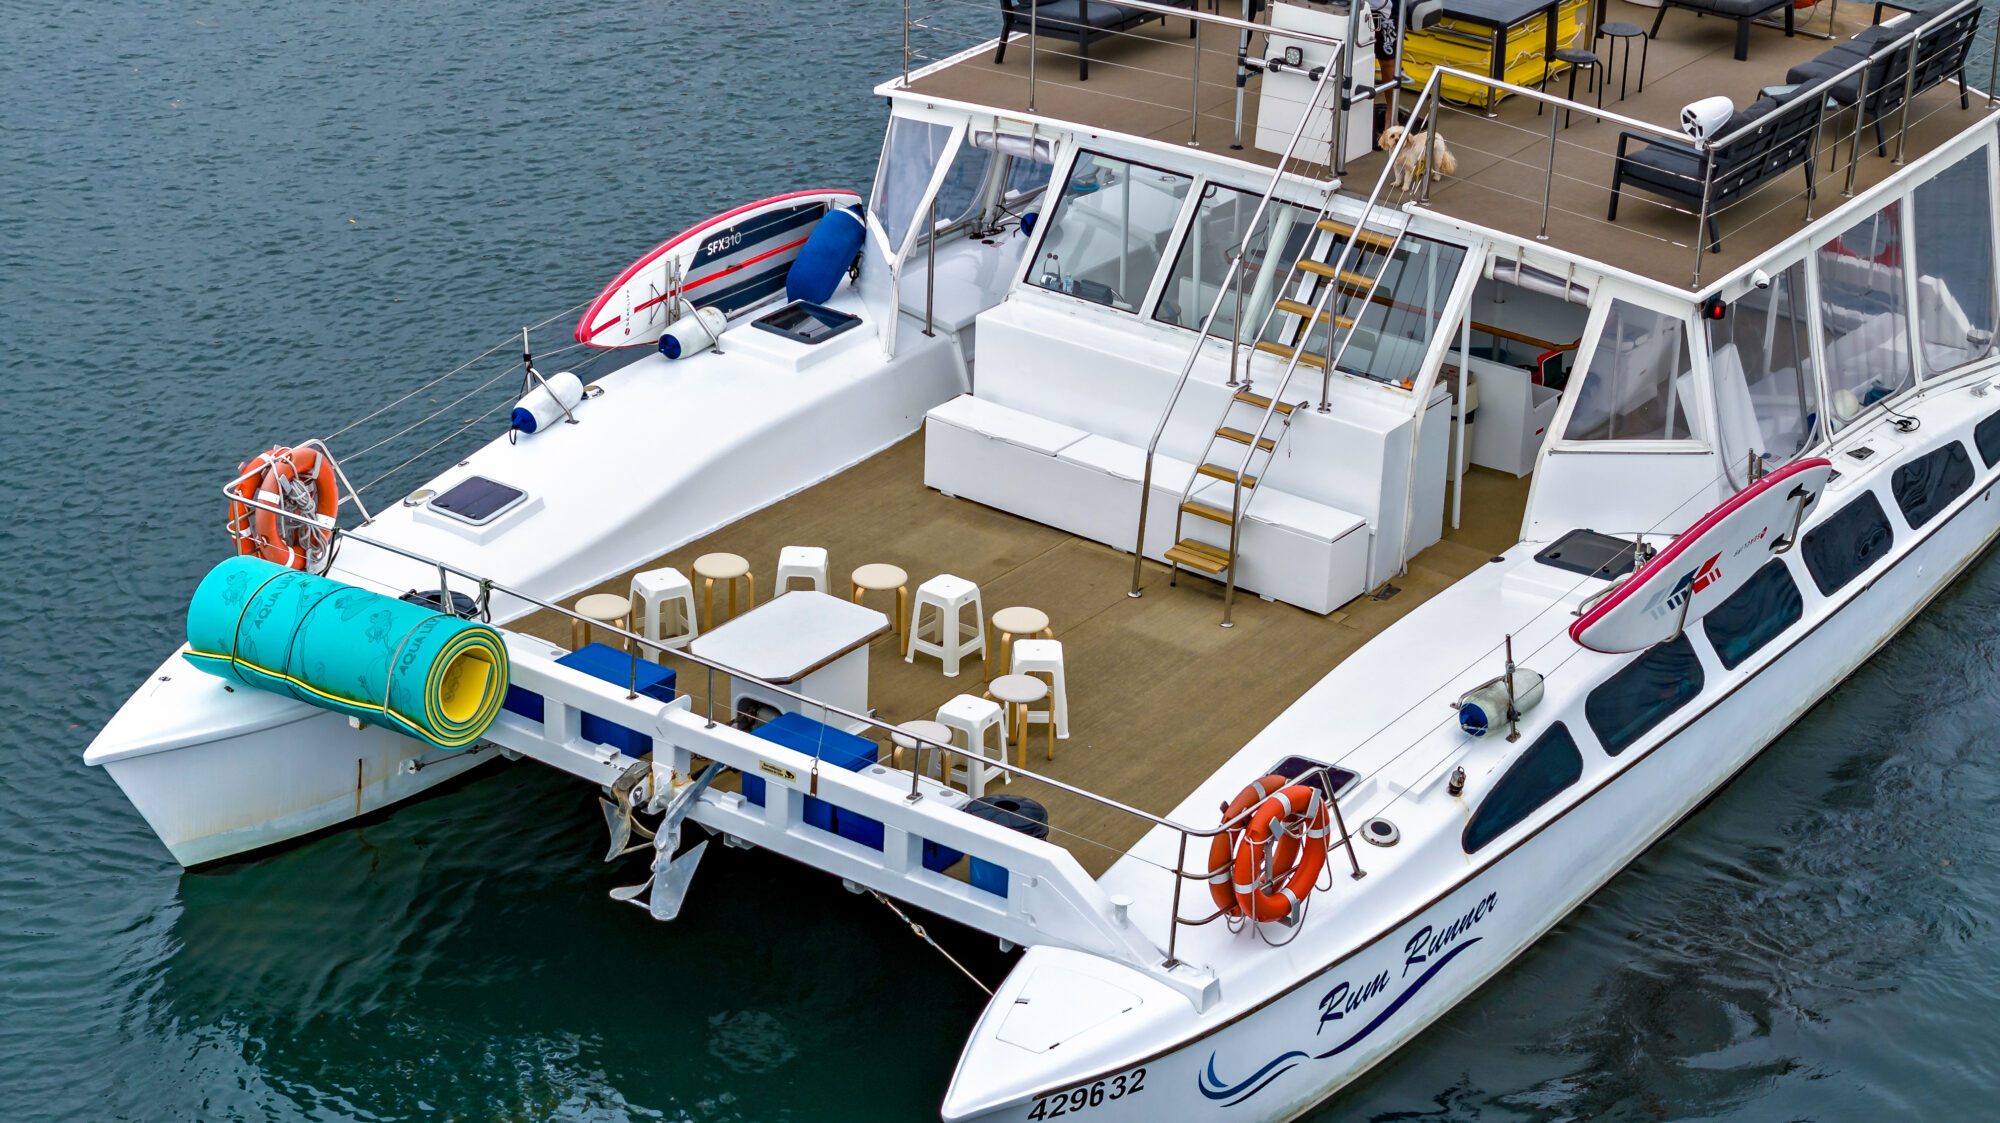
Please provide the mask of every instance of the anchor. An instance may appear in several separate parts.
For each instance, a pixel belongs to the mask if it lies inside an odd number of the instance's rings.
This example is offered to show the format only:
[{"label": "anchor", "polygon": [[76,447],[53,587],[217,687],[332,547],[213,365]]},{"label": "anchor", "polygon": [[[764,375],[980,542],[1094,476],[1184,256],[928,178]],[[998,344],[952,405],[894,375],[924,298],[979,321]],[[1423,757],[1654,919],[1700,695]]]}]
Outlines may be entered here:
[{"label": "anchor", "polygon": [[681,835],[681,827],[694,804],[722,769],[719,763],[711,763],[693,782],[675,792],[652,839],[655,854],[650,879],[638,885],[613,888],[610,892],[612,899],[637,905],[639,896],[652,889],[646,906],[655,920],[672,920],[678,915],[693,874],[705,851],[707,840],[703,841],[676,857]]},{"label": "anchor", "polygon": [[642,760],[629,766],[612,787],[613,800],[600,799],[599,804],[607,820],[610,842],[604,861],[609,862],[643,847],[628,846],[631,836],[636,832],[641,838],[651,840],[655,835],[634,819],[641,781],[649,781],[652,773],[652,764]]}]

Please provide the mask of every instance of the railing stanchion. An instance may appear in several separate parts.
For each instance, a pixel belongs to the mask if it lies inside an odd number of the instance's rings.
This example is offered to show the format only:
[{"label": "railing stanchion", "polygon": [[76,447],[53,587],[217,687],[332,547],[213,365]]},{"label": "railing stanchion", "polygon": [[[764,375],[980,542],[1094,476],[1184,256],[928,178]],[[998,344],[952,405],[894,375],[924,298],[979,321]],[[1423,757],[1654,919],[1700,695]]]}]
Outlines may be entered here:
[{"label": "railing stanchion", "polygon": [[1822,92],[1819,98],[1815,122],[1810,136],[1807,164],[1807,202],[1805,219],[1808,224],[1813,221],[1817,195],[1816,166],[1819,156],[1819,147],[1822,141],[1826,106],[1828,99]]},{"label": "railing stanchion", "polygon": [[1696,251],[1691,288],[1699,287],[1704,256],[1709,246],[1708,226],[1712,218],[1710,210],[1713,181],[1713,164],[1709,157],[1707,145],[1702,141],[1703,177],[1700,205],[1697,217]]},{"label": "railing stanchion", "polygon": [[906,89],[910,88],[910,5],[909,0],[903,0],[902,7],[902,26],[901,30],[902,46],[902,88]]},{"label": "railing stanchion", "polygon": [[1191,110],[1189,147],[1198,146],[1198,128],[1200,104],[1201,25],[1201,21],[1194,21],[1193,62],[1191,70]]},{"label": "railing stanchion", "polygon": [[1038,3],[1030,3],[1029,8],[1030,17],[1029,40],[1028,97],[1027,112],[1036,113],[1037,52],[1038,32]]},{"label": "railing stanchion", "polygon": [[1909,48],[1909,56],[1899,117],[1897,146],[1893,164],[1899,167],[1905,163],[1905,145],[1909,123],[1910,106],[1914,95],[1914,83],[1919,62],[1918,54],[1921,38],[1918,34],[1913,36]]},{"label": "railing stanchion", "polygon": [[706,724],[704,728],[714,728],[716,724],[714,713],[715,683],[715,668],[710,665],[707,669],[706,704]]},{"label": "railing stanchion", "polygon": [[934,337],[935,246],[937,234],[936,212],[937,204],[933,196],[928,213],[928,235],[926,242],[925,327],[923,333],[926,337]]},{"label": "railing stanchion", "polygon": [[[1425,136],[1426,151],[1422,170],[1424,174],[1419,179],[1419,202],[1427,205],[1430,200],[1431,169],[1435,164],[1439,101],[1433,100]],[[1420,94],[1418,109],[1424,99]],[[1417,119],[1414,109],[1412,120]]]},{"label": "railing stanchion", "polygon": [[[1856,76],[1857,103],[1855,110],[1855,125],[1850,152],[1850,159],[1842,195],[1850,199],[1855,194],[1862,130],[1866,115],[1864,108],[1867,96],[1868,67],[1864,67]],[[1836,141],[1836,156],[1838,146]]]},{"label": "railing stanchion", "polygon": [[1328,800],[1333,816],[1352,869],[1351,878],[1357,880],[1366,876],[1365,872],[1359,864],[1352,841],[1344,824],[1344,818],[1336,797],[1330,796]]},{"label": "railing stanchion", "polygon": [[[1536,237],[1538,241],[1548,241],[1554,166],[1557,157],[1558,141],[1558,121],[1561,116],[1553,106],[1549,106],[1549,147],[1539,232]],[[1427,164],[1422,170],[1427,183],[1430,177],[1430,168]]]},{"label": "railing stanchion", "polygon": [[1248,379],[1240,380],[1238,376],[1243,304],[1243,287],[1246,271],[1239,266],[1243,253],[1241,240],[1231,252],[1236,263],[1235,304],[1234,318],[1232,322],[1229,377],[1225,385],[1232,388],[1247,387]]},{"label": "railing stanchion", "polygon": [[2000,26],[1996,26],[1994,30],[1987,91],[1989,108],[2000,105],[2000,91],[1996,91],[1996,85],[2000,85]]},{"label": "railing stanchion", "polygon": [[1181,922],[1181,903],[1183,884],[1185,880],[1185,866],[1188,838],[1186,830],[1180,830],[1179,835],[1179,846],[1176,866],[1174,871],[1170,925],[1167,954],[1164,966],[1170,970],[1180,964],[1177,955],[1178,928]]}]

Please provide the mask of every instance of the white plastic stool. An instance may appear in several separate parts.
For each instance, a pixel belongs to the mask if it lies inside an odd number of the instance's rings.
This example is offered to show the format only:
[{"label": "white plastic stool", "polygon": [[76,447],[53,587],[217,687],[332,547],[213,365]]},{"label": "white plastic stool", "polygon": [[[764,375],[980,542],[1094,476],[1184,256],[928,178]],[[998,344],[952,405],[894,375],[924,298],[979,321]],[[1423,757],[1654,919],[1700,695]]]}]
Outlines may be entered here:
[{"label": "white plastic stool", "polygon": [[[670,567],[637,573],[631,581],[630,599],[639,605],[634,614],[641,622],[640,634],[666,648],[683,648],[699,635],[693,589],[690,580],[677,569]],[[647,659],[658,663],[660,656],[659,648],[646,646],[644,654]]]},{"label": "white plastic stool", "polygon": [[825,593],[829,584],[828,569],[828,550],[820,547],[787,546],[782,548],[779,556],[774,596],[790,591],[790,583],[793,579],[807,581],[813,590]]},{"label": "white plastic stool", "polygon": [[[978,585],[947,573],[929,579],[919,586],[911,610],[907,662],[913,662],[919,652],[939,657],[946,677],[957,677],[963,655],[978,653],[983,657],[986,650],[983,603]],[[935,619],[931,622],[936,638],[925,638],[924,611],[927,604],[934,610]],[[968,607],[972,608],[969,635],[962,611]]]},{"label": "white plastic stool", "polygon": [[[960,733],[964,734],[966,756],[955,760],[946,773],[947,781],[963,783],[969,796],[976,799],[983,796],[989,770],[986,759],[1006,762],[1007,742],[1002,706],[995,701],[968,694],[959,694],[940,707],[936,716],[937,722],[953,731],[952,744],[957,747]],[[991,730],[997,742],[996,752],[989,757],[986,733]],[[999,774],[996,783],[1005,782],[1009,775],[1003,770],[996,770]]]},{"label": "white plastic stool", "polygon": [[1036,639],[1022,639],[1013,642],[1010,672],[1014,674],[1046,676],[1051,686],[1050,705],[1048,711],[1031,711],[1027,720],[1031,723],[1053,721],[1058,738],[1068,739],[1066,679],[1061,641]]}]

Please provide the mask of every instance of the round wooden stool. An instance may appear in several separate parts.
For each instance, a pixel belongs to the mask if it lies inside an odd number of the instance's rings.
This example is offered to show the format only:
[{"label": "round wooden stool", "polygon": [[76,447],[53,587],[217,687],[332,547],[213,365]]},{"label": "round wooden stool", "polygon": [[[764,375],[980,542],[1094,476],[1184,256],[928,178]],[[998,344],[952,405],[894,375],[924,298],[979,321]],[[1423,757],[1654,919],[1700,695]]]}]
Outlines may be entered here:
[{"label": "round wooden stool", "polygon": [[[992,615],[992,625],[998,637],[999,666],[1005,671],[1009,668],[1009,652],[1012,639],[1018,636],[1053,638],[1049,617],[1040,610],[1023,606],[1014,606],[1001,609]],[[992,657],[993,645],[988,645],[986,665],[987,678],[992,679],[994,662]]]},{"label": "round wooden stool", "polygon": [[896,594],[895,618],[899,645],[899,654],[908,654],[908,575],[901,567],[885,563],[870,563],[855,569],[851,575],[853,603],[863,603],[864,593],[874,591],[878,592],[893,590]]},{"label": "round wooden stool", "polygon": [[579,649],[591,642],[591,623],[625,627],[630,609],[630,598],[606,593],[585,595],[575,603],[574,612],[588,620],[571,618],[572,649]]},{"label": "round wooden stool", "polygon": [[[1044,680],[1025,674],[1010,674],[991,680],[987,694],[1007,708],[1007,730],[1016,747],[1016,764],[1025,765],[1025,741],[1028,728],[1028,707],[1044,700],[1049,695],[1049,686]],[[1052,761],[1054,750],[1054,723],[1048,724],[1047,759]]]},{"label": "round wooden stool", "polygon": [[[952,729],[934,720],[920,719],[902,723],[891,733],[892,751],[891,767],[901,768],[901,753],[905,750],[912,751],[912,770],[926,773],[936,770],[943,750],[920,746],[920,741],[932,746],[952,745]],[[929,770],[925,766],[925,756],[931,757]]]},{"label": "round wooden stool", "polygon": [[711,553],[699,556],[693,563],[694,572],[703,580],[704,618],[701,626],[704,631],[713,630],[714,586],[717,580],[728,582],[728,609],[732,619],[737,613],[737,580],[747,583],[747,608],[755,608],[755,582],[748,561],[741,556],[730,553]]}]

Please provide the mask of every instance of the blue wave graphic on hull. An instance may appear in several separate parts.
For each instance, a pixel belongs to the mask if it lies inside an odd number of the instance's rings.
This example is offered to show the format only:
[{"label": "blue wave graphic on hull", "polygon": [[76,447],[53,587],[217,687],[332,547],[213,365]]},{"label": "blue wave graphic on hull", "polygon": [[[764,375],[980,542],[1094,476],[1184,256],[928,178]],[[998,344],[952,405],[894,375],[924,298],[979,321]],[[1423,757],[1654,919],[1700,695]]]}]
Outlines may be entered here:
[{"label": "blue wave graphic on hull", "polygon": [[1461,953],[1480,941],[1478,936],[1454,947],[1428,967],[1417,979],[1354,1034],[1327,1051],[1315,1054],[1299,1050],[1289,1051],[1267,1062],[1248,1078],[1233,1084],[1226,1084],[1215,1070],[1216,1055],[1212,1052],[1209,1064],[1197,1083],[1202,1094],[1209,1099],[1228,1101],[1222,1106],[1233,1106],[1255,1095],[1302,1060],[1328,1059],[1348,1050],[1369,1036],[1392,1016],[1448,964]]}]

